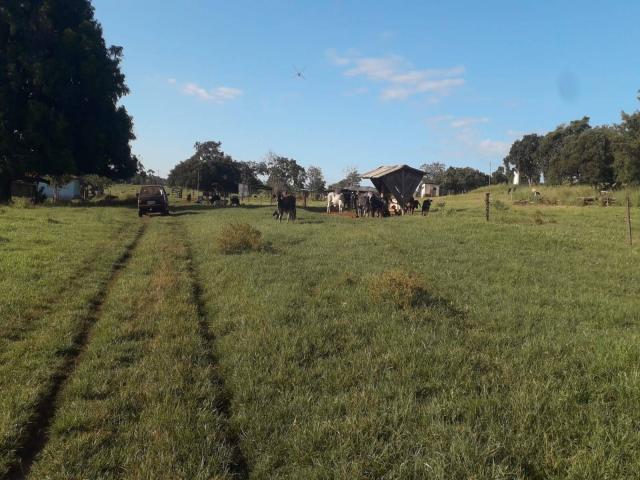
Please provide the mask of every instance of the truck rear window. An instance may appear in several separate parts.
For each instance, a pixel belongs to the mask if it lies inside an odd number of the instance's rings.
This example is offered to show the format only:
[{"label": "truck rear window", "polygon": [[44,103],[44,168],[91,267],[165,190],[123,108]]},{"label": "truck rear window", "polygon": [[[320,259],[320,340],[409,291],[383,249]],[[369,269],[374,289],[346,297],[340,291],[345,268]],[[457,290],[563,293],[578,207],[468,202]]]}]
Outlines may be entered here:
[{"label": "truck rear window", "polygon": [[140,195],[150,196],[161,195],[163,194],[163,191],[161,187],[151,186],[146,186],[141,188]]}]

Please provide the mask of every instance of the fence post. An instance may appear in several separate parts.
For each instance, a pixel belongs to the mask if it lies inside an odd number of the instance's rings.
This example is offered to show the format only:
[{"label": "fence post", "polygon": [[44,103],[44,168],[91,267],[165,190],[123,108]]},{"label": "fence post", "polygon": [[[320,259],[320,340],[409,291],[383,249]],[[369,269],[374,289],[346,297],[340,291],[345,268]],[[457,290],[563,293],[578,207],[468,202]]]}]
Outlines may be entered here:
[{"label": "fence post", "polygon": [[486,217],[486,221],[489,221],[490,209],[490,194],[488,191],[485,195],[485,201]]},{"label": "fence post", "polygon": [[627,217],[628,233],[628,237],[629,245],[632,245],[632,237],[631,218],[630,214],[631,206],[630,197],[629,193],[627,193],[626,198],[626,211]]}]

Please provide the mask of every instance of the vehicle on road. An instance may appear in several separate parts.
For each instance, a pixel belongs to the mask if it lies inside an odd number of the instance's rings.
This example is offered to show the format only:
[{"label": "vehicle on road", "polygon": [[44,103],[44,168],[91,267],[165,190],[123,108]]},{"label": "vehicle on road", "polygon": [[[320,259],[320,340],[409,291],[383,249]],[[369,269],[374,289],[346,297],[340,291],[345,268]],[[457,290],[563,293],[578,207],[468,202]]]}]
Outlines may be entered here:
[{"label": "vehicle on road", "polygon": [[147,186],[142,186],[138,195],[138,214],[140,218],[146,213],[159,213],[162,215],[169,215],[169,209],[168,196],[163,186],[159,185],[145,185]]}]

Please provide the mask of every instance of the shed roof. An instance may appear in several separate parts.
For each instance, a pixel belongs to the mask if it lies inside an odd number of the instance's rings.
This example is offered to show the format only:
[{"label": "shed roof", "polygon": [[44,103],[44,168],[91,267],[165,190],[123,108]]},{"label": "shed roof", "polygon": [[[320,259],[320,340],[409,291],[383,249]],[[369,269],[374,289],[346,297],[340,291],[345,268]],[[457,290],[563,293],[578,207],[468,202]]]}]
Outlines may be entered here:
[{"label": "shed roof", "polygon": [[361,175],[362,178],[369,179],[376,178],[380,178],[389,174],[405,169],[416,173],[421,175],[425,175],[423,171],[404,164],[403,165],[381,166],[371,171],[365,173]]}]

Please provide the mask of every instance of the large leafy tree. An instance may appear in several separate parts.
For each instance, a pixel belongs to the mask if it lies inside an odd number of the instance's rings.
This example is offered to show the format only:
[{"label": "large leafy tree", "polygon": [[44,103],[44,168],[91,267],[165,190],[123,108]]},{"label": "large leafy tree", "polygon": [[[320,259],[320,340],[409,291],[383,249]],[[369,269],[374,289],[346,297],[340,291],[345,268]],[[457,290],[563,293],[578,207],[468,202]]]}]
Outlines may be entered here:
[{"label": "large leafy tree", "polygon": [[530,134],[524,136],[522,139],[515,141],[512,145],[508,155],[504,159],[505,168],[510,172],[516,169],[522,177],[527,179],[529,183],[539,183],[542,169],[538,152],[541,138],[538,134]]},{"label": "large leafy tree", "polygon": [[329,186],[330,190],[338,191],[344,188],[348,187],[359,186],[362,178],[355,166],[348,166],[343,170],[344,178],[337,182]]},{"label": "large leafy tree", "polygon": [[422,164],[421,169],[426,173],[424,178],[426,182],[434,184],[441,184],[443,183],[446,170],[446,165],[438,162],[427,164]]},{"label": "large leafy tree", "polygon": [[563,183],[563,177],[556,175],[564,170],[563,164],[567,161],[565,146],[575,136],[579,135],[588,130],[591,129],[589,116],[581,119],[572,121],[568,124],[564,124],[559,126],[554,130],[546,134],[541,140],[539,144],[538,158],[540,163],[540,168],[544,175],[546,183],[555,184]]},{"label": "large leafy tree", "polygon": [[281,156],[274,153],[270,152],[264,161],[260,164],[259,173],[267,177],[267,184],[272,188],[274,193],[286,191],[293,192],[303,189],[307,178],[306,170],[296,162],[296,160]]},{"label": "large leafy tree", "polygon": [[251,164],[243,162],[237,162],[221,150],[221,142],[208,141],[206,142],[198,142],[194,145],[195,153],[189,158],[177,164],[169,174],[167,182],[171,185],[195,188],[199,185],[202,190],[213,190],[223,193],[237,192],[238,183],[247,183],[251,185],[257,182]]},{"label": "large leafy tree", "polygon": [[457,167],[449,167],[444,174],[440,184],[443,191],[450,193],[464,193],[477,188],[488,185],[489,181],[489,176],[479,170],[468,167],[461,168]]},{"label": "large leafy tree", "polygon": [[324,193],[326,186],[325,180],[322,171],[319,167],[313,166],[309,166],[307,169],[307,188],[310,192],[316,196],[322,193]]},{"label": "large leafy tree", "polygon": [[118,105],[118,100],[129,92],[121,72],[122,48],[105,44],[100,24],[95,20],[93,8],[89,0],[6,0],[0,3],[0,195],[6,195],[11,179],[29,173],[44,175],[96,174],[112,178],[129,178],[136,172],[137,162],[131,155],[130,142],[134,137],[131,118],[124,107]]},{"label": "large leafy tree", "polygon": [[640,110],[630,114],[622,112],[622,121],[618,128],[619,135],[616,142],[615,161],[614,163],[617,181],[626,184],[640,184]]},{"label": "large leafy tree", "polygon": [[503,166],[499,166],[491,175],[491,183],[494,184],[499,184],[508,183],[508,178],[505,167]]},{"label": "large leafy tree", "polygon": [[613,169],[614,157],[612,139],[613,132],[603,126],[599,128],[587,129],[578,134],[569,135],[564,140],[562,149],[558,158],[549,165],[547,173],[551,183],[576,183],[596,185],[604,185],[614,183],[614,173]]}]

